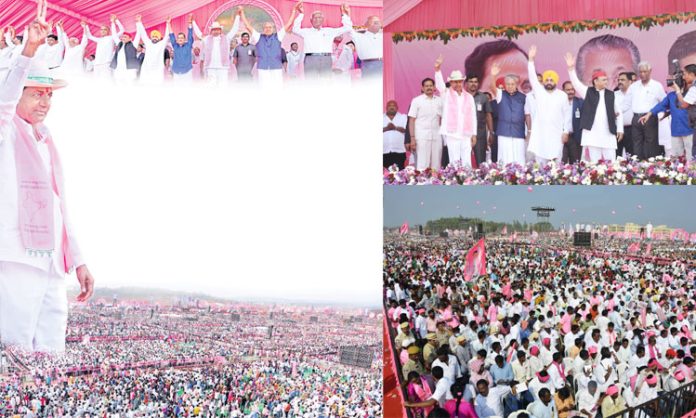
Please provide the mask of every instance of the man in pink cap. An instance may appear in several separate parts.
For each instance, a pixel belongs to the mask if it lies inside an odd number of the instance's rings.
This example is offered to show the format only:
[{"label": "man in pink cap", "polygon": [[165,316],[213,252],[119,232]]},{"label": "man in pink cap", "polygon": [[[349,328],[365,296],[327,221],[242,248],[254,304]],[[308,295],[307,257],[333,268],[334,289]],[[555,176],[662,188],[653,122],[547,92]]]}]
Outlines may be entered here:
[{"label": "man in pink cap", "polygon": [[550,392],[552,396],[555,394],[556,390],[552,382],[548,373],[544,369],[536,374],[534,378],[528,383],[528,389],[534,398],[535,402],[539,400],[538,396],[539,390],[543,388],[547,388]]},{"label": "man in pink cap", "polygon": [[29,26],[25,45],[0,88],[0,203],[0,246],[0,333],[2,342],[37,351],[64,351],[68,310],[65,275],[76,269],[81,291],[76,300],[84,302],[92,296],[94,280],[83,261],[66,214],[61,165],[50,133],[43,123],[51,107],[51,98],[54,90],[66,86],[63,81],[53,79],[48,69],[33,60],[36,51],[45,40],[49,27],[45,20],[47,5],[44,0],[39,0],[37,17]]},{"label": "man in pink cap", "polygon": [[653,374],[649,374],[645,379],[642,385],[638,386],[635,391],[635,405],[639,405],[654,399],[658,397],[658,379],[657,375]]},{"label": "man in pink cap", "polygon": [[531,372],[535,374],[544,369],[545,366],[542,361],[539,357],[540,350],[539,350],[538,346],[532,346],[529,351],[530,352],[530,356],[528,360],[530,364],[530,368]]},{"label": "man in pink cap", "polygon": [[581,143],[584,148],[583,155],[592,162],[596,162],[601,159],[608,160],[614,160],[616,156],[617,143],[623,139],[623,118],[619,101],[615,97],[615,93],[607,88],[608,80],[606,73],[600,70],[592,74],[593,87],[588,87],[579,80],[575,70],[575,58],[571,53],[567,53],[565,57],[571,82],[579,96],[585,99],[581,110],[580,125],[583,130]]}]

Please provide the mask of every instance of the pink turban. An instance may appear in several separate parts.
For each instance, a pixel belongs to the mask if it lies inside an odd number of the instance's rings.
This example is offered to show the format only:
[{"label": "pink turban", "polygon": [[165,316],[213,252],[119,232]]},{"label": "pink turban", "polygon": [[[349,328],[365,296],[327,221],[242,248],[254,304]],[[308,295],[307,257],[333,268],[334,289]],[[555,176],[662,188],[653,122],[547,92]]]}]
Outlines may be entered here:
[{"label": "pink turban", "polygon": [[588,350],[589,354],[596,354],[597,352],[597,347],[595,346],[590,346]]},{"label": "pink turban", "polygon": [[551,377],[547,374],[546,376],[541,376],[539,371],[536,374],[540,382],[544,383],[548,381],[550,378]]},{"label": "pink turban", "polygon": [[612,385],[607,388],[606,393],[608,396],[612,396],[618,393],[619,391],[617,386],[616,385]]},{"label": "pink turban", "polygon": [[650,385],[656,385],[657,383],[657,377],[654,375],[650,375],[646,378],[646,382]]},{"label": "pink turban", "polygon": [[530,352],[532,355],[536,355],[539,354],[539,348],[537,346],[533,346],[532,348],[531,346]]},{"label": "pink turban", "polygon": [[683,372],[680,370],[676,372],[674,376],[677,381],[681,381],[680,382],[685,380],[685,376]]},{"label": "pink turban", "polygon": [[543,344],[547,345],[550,344],[551,341],[550,338],[546,337],[548,338],[545,338],[542,340]]}]

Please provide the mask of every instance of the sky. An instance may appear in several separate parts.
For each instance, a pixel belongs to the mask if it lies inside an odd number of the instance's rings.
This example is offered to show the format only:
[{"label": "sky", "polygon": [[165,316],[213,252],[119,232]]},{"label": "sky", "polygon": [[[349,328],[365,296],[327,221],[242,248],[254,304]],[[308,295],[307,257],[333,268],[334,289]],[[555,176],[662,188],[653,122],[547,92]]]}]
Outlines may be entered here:
[{"label": "sky", "polygon": [[[232,83],[228,90],[203,86],[131,89],[75,83],[54,93],[52,108],[46,123],[51,130],[64,166],[68,212],[81,250],[98,287],[142,287],[201,293],[243,301],[275,300],[379,307],[381,300],[381,176],[366,167],[381,167],[380,124],[381,86],[314,88],[294,85],[282,91],[260,91],[256,85],[247,89]],[[350,119],[375,122],[347,123],[345,109],[352,109]],[[360,170],[341,169],[360,161]],[[341,106],[326,106],[340,96]],[[363,141],[361,146],[346,146],[358,140]]]},{"label": "sky", "polygon": [[[693,213],[696,202],[696,189],[685,186],[535,186],[530,193],[527,186],[423,186],[411,187],[389,186],[384,188],[384,226],[397,227],[408,221],[410,225],[424,224],[428,221],[446,217],[477,217],[487,221],[504,222],[518,221],[523,222],[549,221],[554,225],[596,223],[600,225],[631,223],[661,225],[685,229],[696,233],[696,218]],[[534,206],[549,206],[556,209],[548,219],[536,217],[536,213],[530,209]]]}]

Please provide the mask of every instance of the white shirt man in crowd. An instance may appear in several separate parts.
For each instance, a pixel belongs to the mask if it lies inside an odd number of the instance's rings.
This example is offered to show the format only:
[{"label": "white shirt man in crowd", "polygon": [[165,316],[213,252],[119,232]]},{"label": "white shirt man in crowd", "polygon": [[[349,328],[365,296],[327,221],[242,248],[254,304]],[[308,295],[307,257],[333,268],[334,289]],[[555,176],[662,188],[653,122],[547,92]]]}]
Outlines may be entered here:
[{"label": "white shirt man in crowd", "polygon": [[413,99],[408,113],[411,144],[411,150],[416,153],[416,166],[417,170],[422,171],[428,168],[435,170],[439,170],[441,165],[442,149],[442,139],[440,133],[440,125],[442,114],[442,99],[438,96],[434,96],[435,82],[432,78],[425,78],[421,84],[421,88],[422,94]]}]

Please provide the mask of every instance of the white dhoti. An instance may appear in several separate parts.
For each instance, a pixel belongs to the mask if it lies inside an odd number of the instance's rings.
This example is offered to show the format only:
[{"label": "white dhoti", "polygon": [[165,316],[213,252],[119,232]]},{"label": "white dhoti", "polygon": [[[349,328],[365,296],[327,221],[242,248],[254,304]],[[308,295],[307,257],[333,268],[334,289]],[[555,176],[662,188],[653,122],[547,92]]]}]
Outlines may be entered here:
[{"label": "white dhoti", "polygon": [[456,137],[446,136],[445,140],[448,149],[449,163],[452,164],[458,164],[462,166],[471,168],[471,137],[460,138]]},{"label": "white dhoti", "polygon": [[112,69],[110,68],[110,64],[106,63],[108,64],[94,64],[93,68],[93,72],[95,76],[96,77],[100,77],[104,78],[112,76],[111,75]]},{"label": "white dhoti", "polygon": [[206,75],[208,83],[221,86],[227,86],[229,81],[229,68],[222,68],[218,69],[208,68],[206,71]]},{"label": "white dhoti", "polygon": [[432,140],[416,140],[416,170],[422,171],[430,167],[437,170],[441,168],[442,154],[442,142],[440,138]]},{"label": "white dhoti", "polygon": [[115,82],[121,84],[132,84],[137,80],[138,76],[137,69],[129,69],[125,70],[115,70],[113,73],[113,77]]},{"label": "white dhoti", "polygon": [[163,84],[165,79],[164,74],[164,70],[154,69],[146,69],[148,70],[142,69],[140,75],[139,80],[141,84],[152,85],[159,85]]},{"label": "white dhoti", "polygon": [[173,73],[172,74],[172,78],[176,83],[183,84],[190,84],[193,80],[193,70],[191,70],[186,73],[181,74]]},{"label": "white dhoti", "polygon": [[257,72],[258,80],[260,87],[264,88],[275,89],[282,88],[283,84],[283,69],[267,70],[262,70],[258,69]]},{"label": "white dhoti", "polygon": [[502,136],[498,136],[498,164],[503,165],[514,163],[522,165],[525,165],[526,147],[524,138],[517,138]]},{"label": "white dhoti", "polygon": [[613,161],[616,159],[616,148],[604,148],[592,146],[585,146],[583,154],[585,160],[593,163],[597,163],[600,159],[604,160]]},{"label": "white dhoti", "polygon": [[17,345],[25,349],[44,352],[49,351],[64,351],[68,312],[68,305],[65,278],[55,271],[53,266],[47,271],[23,264],[17,263],[0,261],[0,337],[3,343]]}]

